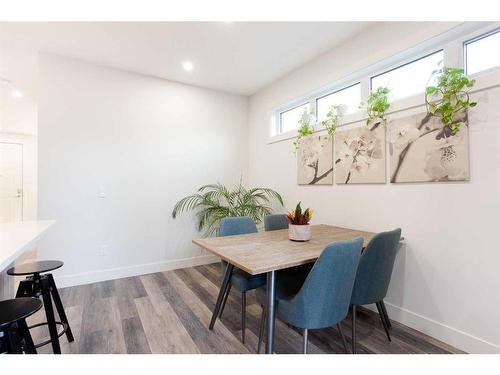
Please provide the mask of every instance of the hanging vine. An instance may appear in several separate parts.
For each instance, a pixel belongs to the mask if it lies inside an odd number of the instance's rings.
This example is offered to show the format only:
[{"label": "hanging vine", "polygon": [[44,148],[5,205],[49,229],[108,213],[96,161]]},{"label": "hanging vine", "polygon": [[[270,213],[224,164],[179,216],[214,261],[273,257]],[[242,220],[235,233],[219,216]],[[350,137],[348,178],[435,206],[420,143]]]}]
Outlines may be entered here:
[{"label": "hanging vine", "polygon": [[326,115],[326,119],[320,123],[326,130],[330,138],[333,136],[338,126],[341,122],[345,111],[345,105],[332,105],[329,112]]},{"label": "hanging vine", "polygon": [[426,87],[425,96],[425,101],[428,113],[433,116],[440,117],[443,124],[447,126],[452,135],[456,135],[460,130],[461,125],[463,122],[464,114],[468,108],[475,107],[478,103],[470,101],[469,93],[476,82],[468,78],[464,73],[463,69],[444,67],[433,71],[431,78],[437,84]]},{"label": "hanging vine", "polygon": [[297,150],[301,142],[302,138],[314,134],[314,127],[312,124],[314,120],[314,116],[312,112],[305,108],[299,120],[298,134],[296,139],[293,143],[295,147],[295,150]]},{"label": "hanging vine", "polygon": [[368,96],[366,104],[367,115],[367,119],[366,126],[374,125],[374,126],[381,122],[384,122],[386,119],[385,115],[390,106],[389,99],[389,94],[390,90],[386,87],[379,87]]}]

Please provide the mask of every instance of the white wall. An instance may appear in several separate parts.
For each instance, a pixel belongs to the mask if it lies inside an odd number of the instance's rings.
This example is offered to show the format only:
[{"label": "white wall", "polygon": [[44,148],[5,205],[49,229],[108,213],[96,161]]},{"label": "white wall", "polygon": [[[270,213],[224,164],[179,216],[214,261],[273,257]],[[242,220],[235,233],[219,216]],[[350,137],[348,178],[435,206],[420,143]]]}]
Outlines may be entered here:
[{"label": "white wall", "polygon": [[500,205],[499,200],[500,182],[499,159],[500,141],[499,126],[499,90],[479,93],[484,111],[471,114],[470,137],[471,181],[466,183],[443,183],[328,186],[298,186],[296,182],[296,162],[291,139],[269,144],[271,110],[276,107],[423,41],[449,28],[449,24],[433,24],[404,23],[400,24],[380,24],[272,84],[251,97],[249,103],[249,175],[251,184],[265,184],[283,194],[286,206],[290,208],[300,200],[307,206],[315,208],[315,222],[379,232],[400,226],[406,239],[405,245],[398,256],[387,300],[390,317],[469,352],[500,352]]},{"label": "white wall", "polygon": [[10,90],[5,90],[0,91],[0,132],[8,133],[32,135],[36,135],[37,131],[37,107],[36,100],[29,96],[25,96],[21,98],[13,98],[10,94]]},{"label": "white wall", "polygon": [[[61,286],[151,272],[213,260],[190,242],[197,235],[191,215],[186,215],[175,221],[169,216],[177,200],[195,191],[201,185],[218,181],[231,184],[237,182],[241,175],[246,175],[246,130],[247,98],[96,66],[47,54],[41,54],[39,70],[39,218],[58,220],[39,246],[40,258],[62,259],[66,264],[56,275]],[[100,250],[105,245],[104,256]]]}]

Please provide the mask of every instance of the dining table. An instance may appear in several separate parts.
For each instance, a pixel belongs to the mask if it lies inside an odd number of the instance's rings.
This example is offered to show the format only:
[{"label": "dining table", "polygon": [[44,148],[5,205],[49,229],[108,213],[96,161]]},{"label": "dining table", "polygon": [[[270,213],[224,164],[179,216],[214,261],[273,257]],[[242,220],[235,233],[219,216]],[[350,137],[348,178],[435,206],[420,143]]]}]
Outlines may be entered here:
[{"label": "dining table", "polygon": [[227,263],[222,280],[220,289],[210,323],[209,330],[213,328],[219,313],[226,289],[231,279],[232,273],[235,267],[252,275],[267,274],[266,339],[266,353],[271,354],[274,349],[276,273],[281,270],[314,262],[321,254],[327,245],[333,242],[343,240],[350,240],[357,237],[362,237],[364,242],[364,248],[376,233],[322,224],[317,225],[311,225],[311,239],[303,242],[289,240],[287,229],[229,236],[194,239],[193,243],[222,259]]}]

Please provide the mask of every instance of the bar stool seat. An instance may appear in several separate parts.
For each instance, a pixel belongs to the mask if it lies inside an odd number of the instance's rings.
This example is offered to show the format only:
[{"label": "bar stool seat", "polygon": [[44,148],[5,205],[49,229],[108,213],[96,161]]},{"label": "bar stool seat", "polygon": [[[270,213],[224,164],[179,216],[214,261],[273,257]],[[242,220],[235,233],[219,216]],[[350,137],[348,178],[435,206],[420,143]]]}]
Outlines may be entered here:
[{"label": "bar stool seat", "polygon": [[6,326],[19,320],[24,319],[30,316],[35,313],[42,308],[43,304],[38,299],[32,298],[18,298],[16,299],[12,299],[0,301],[0,329]]},{"label": "bar stool seat", "polygon": [[13,276],[22,276],[44,273],[49,272],[62,267],[65,264],[61,261],[53,260],[48,260],[44,261],[40,261],[22,264],[11,268],[7,272],[7,274]]},{"label": "bar stool seat", "polygon": [[[42,298],[47,321],[28,327],[30,329],[44,325],[48,325],[50,339],[37,344],[36,347],[39,347],[51,343],[55,354],[60,354],[61,350],[59,341],[59,337],[65,333],[69,342],[75,341],[67,318],[52,273],[46,273],[59,268],[65,264],[61,261],[53,260],[45,260],[17,265],[9,269],[6,274],[13,276],[27,276],[25,280],[20,281],[16,294],[16,298],[31,297]],[[56,321],[54,312],[53,303],[55,305],[60,321]],[[62,330],[58,332],[57,326],[62,326]]]},{"label": "bar stool seat", "polygon": [[40,300],[33,298],[18,298],[8,300],[0,301],[0,332],[3,332],[7,339],[8,351],[10,353],[23,353],[36,354],[36,350],[25,319],[35,313],[42,308],[43,304]]}]

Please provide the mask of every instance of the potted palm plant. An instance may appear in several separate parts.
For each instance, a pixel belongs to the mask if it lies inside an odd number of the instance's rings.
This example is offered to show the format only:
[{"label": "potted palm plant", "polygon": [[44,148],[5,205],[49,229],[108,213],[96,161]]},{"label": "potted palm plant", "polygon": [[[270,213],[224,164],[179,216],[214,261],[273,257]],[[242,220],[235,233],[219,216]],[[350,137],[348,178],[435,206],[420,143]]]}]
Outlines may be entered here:
[{"label": "potted palm plant", "polygon": [[300,201],[294,210],[286,213],[286,216],[289,222],[289,239],[293,241],[307,241],[311,239],[311,228],[309,224],[313,214],[313,210],[309,208],[302,212],[301,203]]},{"label": "potted palm plant", "polygon": [[195,211],[198,223],[197,226],[199,231],[204,231],[205,236],[217,235],[219,230],[219,221],[225,217],[232,216],[248,216],[257,224],[261,222],[265,216],[271,213],[272,209],[270,205],[272,200],[276,200],[283,207],[282,198],[279,193],[271,189],[258,187],[248,189],[244,187],[241,181],[238,185],[231,189],[220,183],[206,185],[199,188],[196,193],[185,197],[175,204],[171,215],[174,219],[183,212],[190,211]]}]

